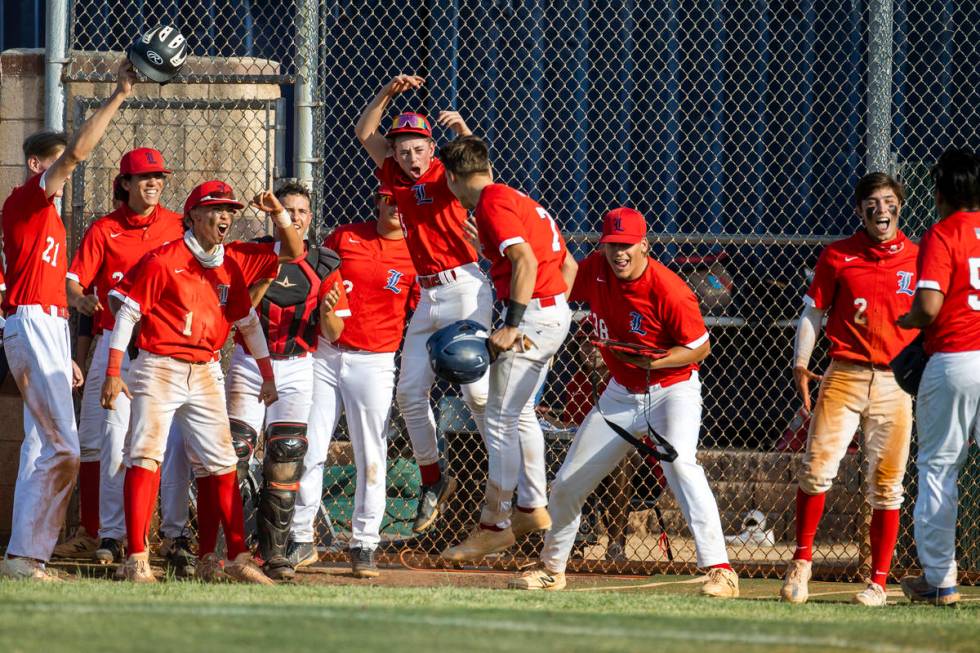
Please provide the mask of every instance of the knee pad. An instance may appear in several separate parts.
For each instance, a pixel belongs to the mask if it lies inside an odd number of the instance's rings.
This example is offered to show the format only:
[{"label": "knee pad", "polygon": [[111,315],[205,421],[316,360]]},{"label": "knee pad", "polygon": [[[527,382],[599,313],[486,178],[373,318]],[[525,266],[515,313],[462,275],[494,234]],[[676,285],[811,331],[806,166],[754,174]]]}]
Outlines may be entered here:
[{"label": "knee pad", "polygon": [[303,461],[308,445],[306,434],[307,425],[298,423],[271,423],[265,429],[265,455],[263,463],[263,487],[261,492],[257,520],[260,551],[265,560],[285,554],[300,479],[303,472]]},{"label": "knee pad", "polygon": [[258,436],[257,432],[250,426],[242,421],[233,418],[229,420],[232,442],[238,460],[246,462],[251,459],[257,444]]}]

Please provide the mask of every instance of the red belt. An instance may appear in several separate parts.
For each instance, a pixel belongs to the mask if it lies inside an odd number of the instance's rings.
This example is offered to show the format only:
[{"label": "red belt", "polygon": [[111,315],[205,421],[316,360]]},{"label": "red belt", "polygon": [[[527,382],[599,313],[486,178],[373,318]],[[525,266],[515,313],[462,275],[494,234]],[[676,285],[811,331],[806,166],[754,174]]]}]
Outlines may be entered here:
[{"label": "red belt", "polygon": [[692,377],[693,370],[686,374],[647,386],[643,385],[634,386],[622,384],[630,394],[646,394],[650,388],[654,388],[663,389],[682,382],[687,381]]},{"label": "red belt", "polygon": [[21,307],[36,306],[42,310],[45,313],[52,316],[67,319],[69,318],[69,310],[65,306],[33,304],[25,304],[27,305],[14,306],[13,305],[7,315],[11,315],[15,313],[17,309]]},{"label": "red belt", "polygon": [[[457,276],[456,271],[451,269],[436,274],[416,277],[419,286],[425,289],[441,286],[456,280]],[[448,279],[443,279],[440,275],[445,275],[451,277]]]},{"label": "red belt", "polygon": [[551,307],[557,305],[557,296],[550,296],[552,297],[539,298],[537,300],[539,307],[544,308]]}]

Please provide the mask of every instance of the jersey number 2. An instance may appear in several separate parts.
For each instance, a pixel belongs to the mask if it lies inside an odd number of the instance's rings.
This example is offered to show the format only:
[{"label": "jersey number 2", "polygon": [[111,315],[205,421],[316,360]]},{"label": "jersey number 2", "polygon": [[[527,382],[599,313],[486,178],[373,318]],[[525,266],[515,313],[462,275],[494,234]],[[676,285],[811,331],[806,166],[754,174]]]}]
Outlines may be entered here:
[{"label": "jersey number 2", "polygon": [[854,301],[854,305],[857,309],[854,316],[854,324],[863,325],[867,324],[867,318],[865,315],[868,303],[866,299],[858,297]]},{"label": "jersey number 2", "polygon": [[48,263],[53,267],[57,267],[57,259],[60,248],[60,243],[56,243],[54,238],[50,237],[47,237],[46,242],[46,246],[42,254],[42,260]]},{"label": "jersey number 2", "polygon": [[553,234],[553,238],[551,247],[553,251],[557,252],[561,251],[560,236],[555,222],[548,212],[543,207],[536,207],[536,211],[541,219],[548,220],[551,230]]}]

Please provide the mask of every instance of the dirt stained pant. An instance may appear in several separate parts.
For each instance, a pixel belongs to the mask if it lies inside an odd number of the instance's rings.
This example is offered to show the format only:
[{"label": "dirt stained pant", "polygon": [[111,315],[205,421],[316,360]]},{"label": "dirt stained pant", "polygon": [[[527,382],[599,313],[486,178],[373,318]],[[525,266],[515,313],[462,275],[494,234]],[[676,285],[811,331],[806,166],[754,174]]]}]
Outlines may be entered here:
[{"label": "dirt stained pant", "polygon": [[[916,406],[918,452],[916,462],[918,473],[918,494],[914,510],[914,533],[918,556],[926,580],[931,587],[946,588],[957,585],[957,572],[955,539],[958,509],[958,475],[968,456],[971,438],[980,446],[980,351],[932,354],[926,366],[920,384]],[[964,549],[977,543],[964,544]]]},{"label": "dirt stained pant", "polygon": [[903,482],[909,455],[912,426],[912,398],[898,386],[892,371],[846,361],[833,360],[824,375],[810,425],[806,449],[799,477],[799,486],[806,494],[817,495],[828,491],[858,427],[863,433],[865,458],[867,466],[865,492],[870,506],[875,509],[887,510],[898,509],[903,502],[904,488]]},{"label": "dirt stained pant", "polygon": [[[698,566],[703,567],[729,562],[717,505],[703,469],[696,459],[702,407],[700,382],[695,371],[689,379],[664,387],[652,385],[647,394],[634,394],[612,379],[599,399],[599,407],[606,418],[639,438],[647,434],[647,422],[677,450],[678,458],[672,463],[662,462],[663,472],[695,541]],[[579,527],[582,505],[601,482],[634,448],[610,429],[597,409],[593,408],[578,429],[564,461],[554,481],[549,499],[549,512],[553,521],[552,529],[547,533],[540,558],[545,567],[554,572],[564,572]]]},{"label": "dirt stained pant", "polygon": [[80,457],[71,386],[72,373],[70,335],[67,319],[58,316],[58,309],[45,310],[40,305],[23,305],[5,321],[3,344],[11,373],[24,399],[23,416],[25,434],[21,449],[13,502],[12,530],[6,554],[48,561],[65,518],[70,497],[78,470]]},{"label": "dirt stained pant", "polygon": [[485,441],[488,454],[488,473],[485,504],[481,516],[481,523],[509,527],[514,491],[518,489],[518,505],[526,509],[547,506],[545,451],[544,436],[535,413],[535,401],[548,373],[550,361],[563,344],[569,330],[571,314],[564,295],[530,300],[519,327],[519,339],[526,336],[532,344],[528,350],[505,352],[498,356],[489,369],[490,385],[486,413]]},{"label": "dirt stained pant", "polygon": [[395,380],[394,353],[346,349],[330,344],[321,338],[314,358],[314,375],[313,406],[308,434],[309,445],[304,461],[304,471],[293,521],[293,539],[297,542],[313,542],[314,522],[321,500],[325,465],[331,440],[341,415],[345,413],[356,470],[356,479],[350,548],[376,549],[380,541],[380,529],[385,510],[386,494],[387,429]]}]

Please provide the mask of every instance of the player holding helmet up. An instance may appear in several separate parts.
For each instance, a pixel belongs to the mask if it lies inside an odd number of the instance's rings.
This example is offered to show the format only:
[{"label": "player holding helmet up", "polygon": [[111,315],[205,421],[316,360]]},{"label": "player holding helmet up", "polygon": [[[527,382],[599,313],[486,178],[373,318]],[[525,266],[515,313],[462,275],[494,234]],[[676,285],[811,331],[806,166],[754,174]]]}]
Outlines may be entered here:
[{"label": "player holding helmet up", "polygon": [[796,549],[787,569],[780,597],[791,604],[807,602],[814,541],[828,491],[859,425],[863,433],[868,482],[866,492],[872,511],[870,530],[872,573],[866,588],[854,596],[853,602],[875,607],[886,605],[885,587],[899,528],[899,509],[903,501],[903,482],[909,451],[912,426],[912,400],[898,385],[888,364],[916,334],[900,330],[894,321],[911,306],[918,247],[899,230],[899,219],[905,193],[901,185],[883,172],[863,176],[855,186],[854,209],[863,227],[853,236],[826,246],[817,263],[812,284],[804,298],[805,306],[798,325],[793,372],[806,411],[810,410],[809,380],[821,378],[806,369],[826,312],[831,362],[824,375],[810,425],[796,499]]},{"label": "player holding helmet up", "polygon": [[[229,427],[218,352],[234,323],[255,357],[263,379],[259,399],[269,405],[277,399],[271,359],[239,265],[226,257],[222,242],[242,206],[230,186],[217,180],[196,186],[185,203],[184,214],[190,226],[183,238],[150,253],[112,294],[121,301],[112,337],[102,399],[109,410],[120,391],[131,397],[131,415],[124,496],[129,556],[123,569],[123,577],[138,582],[154,582],[146,550],[149,525],[159,485],[159,471],[172,421],[178,421],[198,483],[199,563],[196,575],[205,580],[231,579],[256,583],[273,583],[254,564],[245,545],[242,505],[236,479],[237,459]],[[120,377],[121,362],[136,323],[140,323],[138,342],[140,353],[130,370],[132,392]],[[224,529],[229,560],[222,565],[214,553],[219,523]]]},{"label": "player holding helmet up", "polygon": [[[552,487],[548,508],[554,524],[547,534],[540,557],[541,566],[509,581],[510,588],[530,590],[561,590],[565,585],[564,570],[578,530],[583,504],[591,492],[630,452],[633,445],[606,424],[607,419],[638,440],[648,431],[648,423],[673,449],[677,457],[671,462],[662,459],[663,472],[695,540],[698,566],[709,570],[701,592],[714,597],[738,597],[738,578],[729,564],[717,506],[703,469],[696,460],[702,402],[697,364],[709,354],[708,334],[693,291],[674,273],[649,256],[646,221],[638,211],[621,207],[605,214],[600,249],[580,263],[570,299],[587,302],[600,341],[627,343],[628,347],[601,346],[601,354],[613,378],[579,428]],[[625,350],[631,347],[645,348],[652,353],[630,353]]]},{"label": "player holding helmet up", "polygon": [[[488,472],[485,501],[478,525],[464,542],[443,552],[442,557],[454,561],[475,560],[510,547],[520,535],[552,526],[546,507],[544,437],[534,410],[534,401],[548,371],[549,362],[564,342],[571,320],[565,295],[575,277],[576,266],[552,217],[539,203],[506,185],[494,183],[486,144],[477,136],[463,136],[444,146],[439,153],[446,169],[447,185],[463,206],[474,211],[482,249],[491,262],[490,272],[498,300],[507,305],[503,326],[491,333],[488,344],[495,359],[490,367],[485,439],[488,453]],[[518,505],[511,516],[512,501],[524,459],[533,451],[533,463],[524,466],[526,476],[538,490],[527,505]]]},{"label": "player holding helmet up", "polygon": [[3,333],[5,357],[24,400],[24,434],[13,504],[12,533],[0,571],[1,576],[42,581],[56,579],[45,571],[45,564],[53,552],[65,515],[79,464],[79,444],[71,391],[82,383],[81,373],[71,357],[65,277],[68,269],[66,231],[55,203],[76,166],[86,160],[104,134],[109,122],[132,91],[136,75],[125,60],[118,66],[116,87],[111,96],[77,130],[69,143],[63,134],[42,131],[27,138],[23,146],[28,177],[24,184],[14,189],[3,205],[2,219],[6,290],[3,297],[3,311],[8,316]]},{"label": "player holding helmet up", "polygon": [[[264,291],[257,307],[263,333],[268,345],[277,382],[278,401],[267,407],[259,401],[263,380],[259,364],[240,334],[236,334],[236,344],[226,382],[227,401],[233,442],[238,456],[238,479],[241,488],[260,432],[264,432],[263,480],[256,519],[260,554],[266,575],[276,580],[293,578],[294,570],[286,551],[307,441],[307,426],[313,399],[313,359],[310,354],[317,349],[317,334],[323,327],[329,340],[335,339],[344,326],[341,318],[349,314],[342,278],[337,270],[339,260],[333,251],[304,244],[303,255],[281,264],[272,284],[261,284]],[[309,192],[302,184],[288,183],[262,198],[262,209],[274,213],[286,210],[291,220],[291,237],[304,240],[313,217]],[[271,246],[274,239],[267,237],[256,240],[253,245]]]},{"label": "player holding helmet up", "polygon": [[[413,529],[416,533],[424,532],[433,524],[456,487],[456,480],[441,471],[435,420],[430,403],[430,390],[435,378],[429,366],[425,342],[438,329],[458,320],[471,319],[489,326],[492,306],[491,290],[477,263],[477,253],[464,234],[467,213],[447,187],[442,163],[436,158],[430,123],[425,116],[413,112],[397,115],[391,128],[383,136],[378,130],[388,104],[396,95],[422,87],[423,78],[410,75],[398,75],[384,86],[362,112],[355,128],[356,135],[378,168],[380,181],[392,190],[401,217],[407,243],[422,291],[420,302],[410,321],[405,338],[396,396],[407,426],[422,479],[422,492]],[[485,377],[474,383],[461,386],[461,391],[481,434],[485,432],[484,417],[489,379]],[[463,136],[471,133],[458,112],[442,111],[437,122]]]}]

